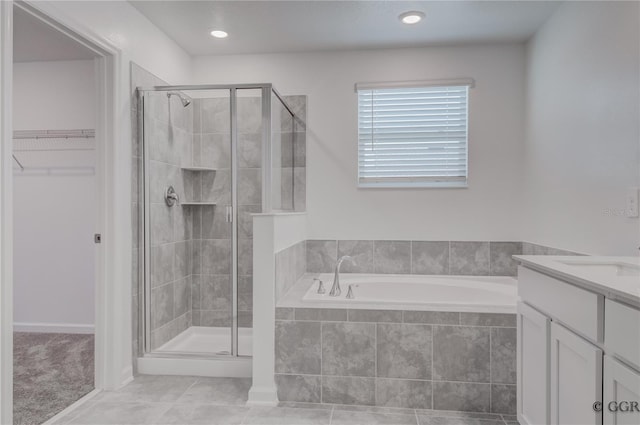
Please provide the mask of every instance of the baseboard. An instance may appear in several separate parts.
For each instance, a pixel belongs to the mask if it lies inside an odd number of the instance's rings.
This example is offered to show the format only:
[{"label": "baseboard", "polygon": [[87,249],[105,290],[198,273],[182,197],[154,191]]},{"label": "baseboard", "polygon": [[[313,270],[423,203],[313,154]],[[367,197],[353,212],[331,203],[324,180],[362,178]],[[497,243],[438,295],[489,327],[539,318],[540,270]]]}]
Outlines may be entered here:
[{"label": "baseboard", "polygon": [[83,405],[85,404],[102,392],[101,390],[95,389],[52,417],[46,421],[41,425],[49,425],[59,423],[61,423],[60,419],[64,417],[66,420],[61,422],[68,423],[65,421],[73,418],[77,415],[74,414],[79,414],[82,410]]},{"label": "baseboard", "polygon": [[252,386],[249,392],[248,397],[247,406],[277,406],[278,404],[277,390],[275,386],[264,387]]},{"label": "baseboard", "polygon": [[28,332],[51,333],[89,334],[95,333],[95,329],[94,325],[84,324],[51,323],[36,323],[14,322],[13,326],[14,332]]}]

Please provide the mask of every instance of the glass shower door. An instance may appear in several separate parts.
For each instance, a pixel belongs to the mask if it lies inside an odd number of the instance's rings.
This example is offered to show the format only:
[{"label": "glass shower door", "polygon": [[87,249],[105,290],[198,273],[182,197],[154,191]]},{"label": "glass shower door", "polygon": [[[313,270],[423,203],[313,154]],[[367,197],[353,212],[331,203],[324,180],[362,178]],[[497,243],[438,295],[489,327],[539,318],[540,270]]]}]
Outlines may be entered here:
[{"label": "glass shower door", "polygon": [[145,288],[146,353],[175,353],[217,355],[228,355],[232,353],[233,311],[233,218],[231,134],[231,107],[230,90],[145,91],[143,98],[144,129],[145,205],[145,264],[148,283]]}]

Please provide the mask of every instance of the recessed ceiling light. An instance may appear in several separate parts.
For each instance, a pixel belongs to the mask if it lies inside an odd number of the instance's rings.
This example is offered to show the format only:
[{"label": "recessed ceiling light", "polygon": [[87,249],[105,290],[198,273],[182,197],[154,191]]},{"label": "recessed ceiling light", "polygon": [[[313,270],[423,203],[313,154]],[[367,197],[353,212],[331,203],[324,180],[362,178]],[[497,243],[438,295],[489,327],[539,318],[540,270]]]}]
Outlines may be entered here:
[{"label": "recessed ceiling light", "polygon": [[411,24],[415,24],[421,21],[425,16],[426,15],[422,12],[418,11],[411,11],[403,13],[399,17],[399,18],[403,23],[411,25]]},{"label": "recessed ceiling light", "polygon": [[228,37],[228,33],[224,31],[220,30],[214,30],[210,33],[212,37],[219,38],[224,38]]}]

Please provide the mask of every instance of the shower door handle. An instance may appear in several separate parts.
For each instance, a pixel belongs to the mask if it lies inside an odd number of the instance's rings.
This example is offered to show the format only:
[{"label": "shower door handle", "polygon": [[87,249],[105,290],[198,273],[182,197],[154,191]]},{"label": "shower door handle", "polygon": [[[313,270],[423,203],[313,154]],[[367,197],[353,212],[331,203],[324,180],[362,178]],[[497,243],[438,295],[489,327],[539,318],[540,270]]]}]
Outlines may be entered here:
[{"label": "shower door handle", "polygon": [[226,222],[231,223],[233,222],[233,207],[231,206],[226,206]]}]

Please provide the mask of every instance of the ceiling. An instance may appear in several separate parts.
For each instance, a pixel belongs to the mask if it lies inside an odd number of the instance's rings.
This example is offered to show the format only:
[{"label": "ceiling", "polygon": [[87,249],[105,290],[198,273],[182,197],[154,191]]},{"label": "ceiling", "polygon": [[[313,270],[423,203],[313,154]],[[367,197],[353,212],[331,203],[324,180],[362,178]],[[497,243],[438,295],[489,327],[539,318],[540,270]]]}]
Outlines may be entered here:
[{"label": "ceiling", "polygon": [[14,41],[14,62],[54,61],[67,60],[76,60],[91,59],[96,56],[93,52],[74,40],[28,13],[18,7],[14,7],[14,27],[13,31]]},{"label": "ceiling", "polygon": [[[410,47],[451,44],[499,42],[523,42],[530,38],[555,10],[560,2],[534,1],[193,1],[180,0],[176,1],[131,1],[132,5],[192,55],[239,54]],[[420,23],[412,26],[401,23],[397,15],[410,10],[423,11],[427,17]],[[221,29],[230,33],[227,39],[215,39],[208,34],[214,29]]]}]

